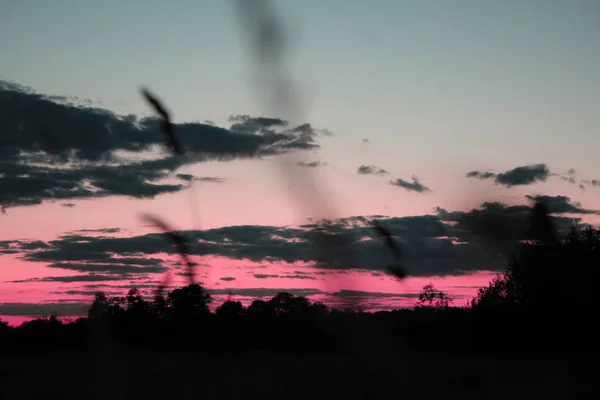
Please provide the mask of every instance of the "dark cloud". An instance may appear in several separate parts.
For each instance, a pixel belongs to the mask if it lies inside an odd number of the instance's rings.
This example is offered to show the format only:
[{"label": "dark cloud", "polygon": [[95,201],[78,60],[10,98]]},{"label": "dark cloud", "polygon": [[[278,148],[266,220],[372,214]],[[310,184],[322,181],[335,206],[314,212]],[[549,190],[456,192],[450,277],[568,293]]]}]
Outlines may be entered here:
[{"label": "dark cloud", "polygon": [[133,264],[129,264],[119,259],[115,259],[113,263],[72,263],[60,262],[49,264],[48,267],[82,272],[100,273],[104,274],[117,275],[144,274],[145,273],[161,273],[165,271],[165,267],[161,265],[162,260],[156,259],[149,259],[141,258]]},{"label": "dark cloud", "polygon": [[410,298],[418,298],[419,294],[407,293],[400,294],[398,293],[393,293],[371,292],[351,290],[341,290],[337,292],[331,293],[332,296],[343,297],[371,298],[393,298],[397,297]]},{"label": "dark cloud", "polygon": [[[476,243],[489,254],[499,260],[503,260],[512,252],[519,242],[537,239],[532,229],[531,221],[532,209],[529,205],[516,205],[510,206],[497,202],[485,202],[480,208],[467,211],[459,211],[449,212],[438,207],[437,214],[441,220],[452,224],[451,231],[457,242],[471,244]],[[580,222],[582,218],[570,218],[562,216],[551,216],[552,221],[559,234],[565,235],[572,225]],[[556,209],[550,211],[559,214],[565,210]]]},{"label": "dark cloud", "polygon": [[11,281],[11,283],[17,283],[40,282],[61,282],[63,283],[80,282],[111,281],[115,281],[122,280],[128,276],[113,276],[97,275],[93,274],[91,275],[67,276],[54,277],[34,278],[27,279]]},{"label": "dark cloud", "polygon": [[253,276],[258,279],[276,278],[280,277],[278,276],[280,275],[272,274],[254,274]]},{"label": "dark cloud", "polygon": [[126,196],[134,198],[152,198],[160,194],[176,192],[182,190],[183,186],[179,184],[161,184],[155,182],[169,177],[170,173],[181,166],[183,162],[173,157],[164,159],[136,162],[119,165],[76,166],[62,168],[46,165],[25,164],[23,158],[19,159],[8,159],[0,160],[0,171],[5,173],[0,178],[0,205],[4,208],[27,205],[41,204],[43,200],[58,200],[84,198],[98,198],[117,195]]},{"label": "dark cloud", "polygon": [[[18,247],[20,247],[20,242],[15,240],[0,240],[0,254],[12,254],[16,252],[18,252]],[[30,242],[25,242],[28,243]]]},{"label": "dark cloud", "polygon": [[387,171],[379,167],[372,165],[361,165],[357,170],[358,175],[359,174],[370,175],[383,175],[388,173]]},{"label": "dark cloud", "polygon": [[262,137],[274,139],[279,138],[282,145],[287,144],[299,149],[312,149],[318,147],[314,140],[318,136],[329,136],[332,134],[327,130],[313,128],[311,124],[307,123],[299,125],[291,128],[288,121],[278,118],[253,117],[246,115],[233,115],[228,118],[231,123],[230,131],[240,134],[253,135],[260,135]]},{"label": "dark cloud", "polygon": [[495,177],[497,175],[491,172],[473,171],[470,172],[468,172],[466,176],[469,177],[473,177],[479,179],[490,179]]},{"label": "dark cloud", "polygon": [[361,142],[365,143],[369,143],[372,141],[368,138],[365,138],[361,140],[363,141]]},{"label": "dark cloud", "polygon": [[297,279],[316,280],[316,278],[305,273],[298,273],[294,274],[287,275],[269,274],[254,274],[253,276],[258,279],[280,278],[293,279]]},{"label": "dark cloud", "polygon": [[292,151],[318,148],[315,137],[321,132],[306,124],[290,128],[285,121],[274,118],[257,118],[246,116],[232,117],[233,126],[229,129],[195,122],[175,124],[176,135],[190,154],[187,158],[169,156],[152,160],[140,160],[124,154],[142,154],[164,145],[164,139],[160,131],[160,120],[154,117],[120,116],[108,110],[74,104],[67,99],[40,94],[28,88],[4,81],[0,81],[0,204],[2,211],[9,207],[39,204],[46,200],[72,200],[80,198],[96,198],[116,195],[137,198],[152,198],[159,195],[184,190],[184,185],[162,183],[184,164],[212,160],[226,161],[241,158],[249,158],[280,154]]},{"label": "dark cloud", "polygon": [[[531,204],[511,205],[495,202],[487,202],[469,211],[448,211],[438,207],[436,214],[396,218],[381,216],[359,216],[303,225],[296,228],[265,226],[232,226],[199,231],[184,232],[187,236],[201,238],[190,246],[193,256],[213,255],[256,262],[314,262],[318,258],[317,269],[358,269],[382,272],[393,259],[383,243],[374,235],[370,222],[374,217],[393,233],[400,245],[408,273],[420,276],[459,274],[477,270],[497,270],[504,267],[508,256],[519,242],[534,239],[531,229]],[[89,281],[147,277],[162,272],[164,268],[160,259],[147,257],[163,253],[175,255],[177,250],[160,232],[130,237],[106,236],[117,229],[105,229],[102,236],[93,236],[98,230],[89,230],[90,235],[71,233],[51,241],[0,241],[0,253],[19,254],[26,260],[46,263],[52,267],[89,274],[75,277],[49,277],[48,281]],[[561,233],[565,233],[573,223],[579,223],[582,218],[568,218],[559,214],[598,214],[599,211],[586,209],[565,196],[549,196],[537,195],[525,197],[529,200],[541,200],[548,204],[554,224]],[[339,251],[352,256],[344,258],[333,252],[330,258],[323,260],[317,257],[318,244],[338,242],[343,244]],[[298,279],[315,279],[314,274],[306,275],[297,270],[275,274],[254,274],[257,279],[279,278]],[[331,229],[323,230],[324,222]]]},{"label": "dark cloud", "polygon": [[90,304],[79,302],[59,302],[57,303],[6,303],[0,304],[0,315],[36,317],[49,316],[53,314],[59,317],[76,317],[86,315],[90,306]]},{"label": "dark cloud", "polygon": [[222,277],[218,279],[221,279],[219,280],[226,281],[232,281],[236,279],[235,277]]},{"label": "dark cloud", "polygon": [[199,177],[189,174],[176,174],[176,177],[182,180],[189,182],[201,181],[203,182],[222,183],[226,182],[224,178],[212,177]]},{"label": "dark cloud", "polygon": [[271,132],[273,128],[283,128],[289,125],[288,121],[282,119],[276,118],[252,117],[248,115],[233,115],[229,117],[229,122],[232,122],[231,129],[233,131],[251,134],[256,132],[267,133]]},{"label": "dark cloud", "polygon": [[[572,168],[564,173],[558,173],[550,172],[548,168],[545,164],[536,164],[517,168],[508,171],[503,174],[496,174],[489,172],[483,172],[473,171],[467,174],[467,177],[475,177],[481,179],[494,179],[497,183],[502,184],[508,187],[518,185],[526,185],[538,182],[542,182],[546,181],[548,177],[556,177],[569,184],[578,185],[581,190],[585,190],[589,186],[600,187],[600,180],[578,179],[576,170]],[[511,173],[508,177],[503,175]]]},{"label": "dark cloud", "polygon": [[423,193],[431,191],[430,189],[422,184],[416,176],[412,176],[412,183],[399,178],[394,181],[390,181],[390,184],[396,186],[403,188],[409,191],[414,191],[419,193]]},{"label": "dark cloud", "polygon": [[71,203],[65,203],[61,204],[62,207],[66,207],[71,208],[76,206],[75,204]]},{"label": "dark cloud", "polygon": [[[498,270],[505,267],[507,257],[521,241],[535,239],[531,230],[531,204],[511,205],[495,202],[487,202],[469,211],[449,211],[438,208],[435,214],[409,217],[359,216],[303,225],[296,228],[265,226],[231,226],[198,231],[183,232],[189,237],[200,238],[197,243],[192,243],[190,249],[193,256],[219,256],[259,263],[268,262],[316,262],[317,271],[308,275],[296,272],[292,265],[289,272],[279,272],[275,274],[253,274],[258,279],[278,278],[299,279],[313,279],[319,271],[356,269],[383,272],[394,259],[385,245],[374,233],[370,223],[374,217],[393,234],[401,247],[407,271],[410,275],[422,276],[460,274],[478,270]],[[163,270],[159,258],[147,259],[150,255],[176,254],[177,249],[159,232],[131,237],[93,236],[70,234],[48,242],[30,242],[8,241],[0,242],[0,250],[22,253],[21,257],[29,261],[43,262],[53,267],[90,274],[90,281],[126,276],[132,279],[147,278]],[[562,196],[544,196],[550,207],[552,221],[561,234],[565,234],[572,224],[581,222],[581,218],[569,218],[558,214],[589,214],[598,212],[586,209]],[[343,243],[338,252],[333,252],[328,259],[318,258],[318,244]],[[528,196],[529,201],[543,197]],[[62,277],[49,279],[72,279]],[[75,279],[86,279],[86,275]],[[324,224],[330,228],[323,229]]]},{"label": "dark cloud", "polygon": [[117,233],[121,232],[121,228],[102,228],[98,229],[83,229],[77,230],[74,232],[87,233]]},{"label": "dark cloud", "polygon": [[230,293],[233,295],[251,297],[271,297],[280,292],[285,292],[300,296],[307,296],[324,293],[318,289],[312,288],[279,289],[267,288],[246,288],[242,289],[208,289],[208,292],[212,295],[226,295]]},{"label": "dark cloud", "polygon": [[303,274],[296,274],[292,275],[285,275],[281,276],[282,278],[291,279],[299,279],[316,280],[316,278],[312,276]]},{"label": "dark cloud", "polygon": [[580,203],[575,202],[571,202],[570,198],[566,196],[558,196],[536,195],[534,196],[528,195],[527,198],[533,201],[540,202],[544,202],[548,207],[551,213],[556,213],[561,214],[565,213],[572,214],[600,214],[600,211],[587,209],[582,208]]},{"label": "dark cloud", "polygon": [[[54,291],[50,293],[55,294],[62,294],[70,296],[92,296],[99,291],[95,290],[97,291],[81,290],[67,290],[65,291]],[[115,290],[104,290],[102,291],[105,295],[110,296],[120,296],[123,294],[121,291]],[[110,288],[110,286],[106,287]]]},{"label": "dark cloud", "polygon": [[327,165],[327,163],[318,161],[316,161],[308,162],[300,161],[296,164],[299,166],[309,168],[313,168]]},{"label": "dark cloud", "polygon": [[509,187],[521,185],[530,185],[539,182],[544,182],[552,175],[546,164],[531,164],[533,165],[520,166],[502,173],[498,173],[477,171],[472,171],[467,173],[466,177],[473,177],[479,179],[491,179],[495,181],[495,183]]}]

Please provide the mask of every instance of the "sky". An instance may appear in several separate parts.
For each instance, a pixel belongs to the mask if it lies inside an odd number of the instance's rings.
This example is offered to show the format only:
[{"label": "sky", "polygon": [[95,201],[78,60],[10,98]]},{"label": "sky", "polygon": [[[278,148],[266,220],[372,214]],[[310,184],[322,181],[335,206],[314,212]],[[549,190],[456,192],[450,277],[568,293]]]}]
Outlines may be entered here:
[{"label": "sky", "polygon": [[[157,215],[193,239],[197,276],[219,303],[230,293],[244,302],[285,289],[336,306],[351,298],[370,310],[411,306],[422,286],[432,282],[462,305],[504,267],[518,241],[528,239],[528,214],[532,201],[543,197],[550,206],[557,227],[564,231],[573,223],[599,223],[600,165],[596,153],[600,143],[600,4],[592,0],[422,1],[280,0],[270,9],[281,41],[256,41],[255,23],[262,14],[235,7],[235,1],[65,0],[58,2],[0,0],[0,252],[0,316],[6,319],[45,314],[83,316],[94,290],[119,295],[133,285],[150,291],[167,268],[182,272],[173,249],[157,228],[141,220],[140,213]],[[152,110],[139,91],[145,85],[165,103],[188,155],[179,159],[170,153]],[[387,226],[399,240],[409,278],[400,282],[385,273],[385,266],[395,260],[368,226],[374,216]],[[324,249],[316,223],[325,217],[339,230],[344,251]]]}]

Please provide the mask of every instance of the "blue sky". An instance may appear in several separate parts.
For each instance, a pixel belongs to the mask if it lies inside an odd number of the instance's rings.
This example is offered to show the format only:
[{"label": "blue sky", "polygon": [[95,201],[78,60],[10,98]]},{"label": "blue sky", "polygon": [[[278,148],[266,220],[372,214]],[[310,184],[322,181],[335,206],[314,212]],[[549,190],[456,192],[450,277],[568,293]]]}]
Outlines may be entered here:
[{"label": "blue sky", "polygon": [[[570,168],[561,153],[578,153],[579,169],[594,169],[593,158],[597,142],[600,53],[597,43],[600,36],[600,5],[595,1],[401,1],[283,0],[275,4],[290,26],[295,44],[289,66],[307,101],[305,119],[347,138],[333,157],[340,157],[361,137],[370,137],[386,162],[400,163],[399,154],[413,165],[421,159],[447,157],[450,148],[453,157],[471,158],[473,162],[507,163],[551,157],[557,168]],[[0,30],[0,75],[41,91],[101,100],[106,107],[125,113],[148,111],[135,90],[142,83],[154,88],[170,104],[178,121],[210,119],[220,123],[233,113],[256,114],[263,111],[253,95],[247,57],[230,1],[103,1],[69,0],[46,2],[26,1],[4,1]],[[549,144],[543,149],[533,149],[532,145],[543,138]]]},{"label": "blue sky", "polygon": [[[600,5],[594,1],[400,1],[282,0],[275,3],[293,43],[288,65],[305,107],[296,115],[305,122],[333,131],[337,137],[322,142],[318,158],[330,164],[333,175],[327,179],[362,185],[354,173],[359,164],[375,164],[407,180],[414,173],[434,187],[429,208],[450,190],[466,191],[480,183],[463,179],[466,172],[473,169],[504,170],[536,162],[549,164],[551,170],[562,173],[574,167],[584,179],[596,179],[600,100],[600,46]],[[0,77],[46,93],[94,100],[119,113],[149,114],[137,90],[140,85],[148,85],[166,101],[178,122],[211,120],[224,125],[229,114],[272,115],[255,95],[246,43],[231,1],[97,1],[65,0],[58,2],[4,1],[0,31]],[[588,197],[574,186],[565,186],[565,195]],[[265,163],[256,170],[269,171],[273,167]],[[372,140],[368,146],[361,142],[364,137]]]}]

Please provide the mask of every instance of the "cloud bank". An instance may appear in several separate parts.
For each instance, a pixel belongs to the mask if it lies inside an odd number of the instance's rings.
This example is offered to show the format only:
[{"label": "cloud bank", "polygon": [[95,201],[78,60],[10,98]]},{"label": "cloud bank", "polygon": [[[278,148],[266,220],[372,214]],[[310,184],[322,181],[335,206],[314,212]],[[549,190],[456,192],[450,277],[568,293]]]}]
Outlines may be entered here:
[{"label": "cloud bank", "polygon": [[[499,270],[505,267],[507,258],[519,242],[535,239],[530,220],[532,208],[530,204],[510,205],[495,202],[484,203],[478,208],[467,211],[448,211],[438,207],[433,214],[407,217],[374,216],[395,235],[400,244],[408,273],[414,276],[453,275],[469,273],[480,270]],[[296,227],[256,226],[232,226],[199,231],[186,232],[189,237],[200,238],[190,246],[194,256],[216,256],[248,261],[292,264],[298,262],[315,264],[315,271],[360,269],[381,272],[394,260],[382,241],[377,238],[370,225],[371,217],[357,216],[327,221],[327,231],[322,224],[312,223]],[[6,254],[19,254],[24,260],[47,263],[49,267],[80,273],[89,280],[108,280],[113,278],[144,279],[164,271],[165,263],[158,254],[176,254],[176,248],[161,234],[153,233],[130,237],[121,237],[105,234],[98,236],[71,233],[50,241],[0,241],[0,251]],[[564,196],[527,196],[527,200],[544,200],[548,204],[554,224],[563,234],[575,223],[580,222],[582,215],[596,214],[600,211],[586,209]],[[351,257],[332,257],[326,261],[317,261],[317,243],[324,240],[339,240],[345,247],[339,250]],[[292,269],[278,277],[298,279],[312,279],[311,275],[303,275]],[[258,274],[255,278],[264,279],[271,276]],[[58,277],[63,281],[80,277]]]},{"label": "cloud bank", "polygon": [[[109,110],[74,104],[71,99],[41,94],[29,88],[5,81],[0,81],[0,197],[0,207],[4,213],[6,208],[39,204],[47,200],[69,200],[115,196],[125,196],[133,198],[152,198],[161,194],[178,192],[186,187],[181,183],[196,179],[184,174],[175,177],[173,173],[186,164],[212,160],[228,161],[236,159],[261,157],[317,148],[316,137],[327,132],[316,130],[309,124],[291,127],[282,119],[245,116],[232,116],[230,129],[195,122],[175,124],[176,135],[190,155],[183,157],[166,156],[158,150],[164,147],[164,138],[160,130],[160,122],[156,117],[121,116]],[[220,178],[197,178],[206,181],[216,181]]]}]

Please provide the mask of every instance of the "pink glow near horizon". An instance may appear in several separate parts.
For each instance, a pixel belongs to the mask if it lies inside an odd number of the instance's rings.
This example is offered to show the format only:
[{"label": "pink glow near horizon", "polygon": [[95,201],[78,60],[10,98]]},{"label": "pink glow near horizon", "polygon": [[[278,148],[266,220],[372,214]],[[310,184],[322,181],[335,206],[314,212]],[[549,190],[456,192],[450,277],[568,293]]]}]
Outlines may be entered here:
[{"label": "pink glow near horizon", "polygon": [[[475,294],[478,288],[487,285],[495,273],[483,271],[467,275],[439,277],[410,277],[400,282],[389,276],[368,271],[353,270],[349,271],[323,270],[312,268],[309,263],[286,264],[282,263],[255,263],[245,260],[234,260],[221,257],[198,257],[197,279],[207,288],[213,297],[212,310],[228,298],[227,290],[233,290],[232,299],[241,301],[247,307],[255,298],[270,298],[277,289],[303,295],[309,289],[306,297],[314,301],[321,301],[332,307],[343,307],[349,299],[367,311],[372,311],[414,306],[414,295],[418,294],[424,285],[431,283],[455,299],[453,305],[462,305]],[[15,305],[19,307],[38,304],[37,308],[17,314],[0,316],[11,324],[18,324],[33,316],[49,315],[54,312],[59,316],[66,311],[60,307],[74,306],[66,312],[70,317],[84,316],[86,308],[91,304],[94,292],[103,290],[109,297],[125,295],[129,287],[138,287],[148,296],[161,278],[162,274],[152,274],[145,278],[135,280],[125,279],[116,281],[84,282],[38,282],[10,283],[6,280],[21,280],[45,276],[73,276],[79,274],[47,267],[42,263],[25,262],[11,255],[9,265],[4,266],[4,278],[0,285],[3,306]],[[171,285],[178,286],[187,284],[184,277],[176,276]],[[178,256],[164,256],[165,261],[176,261]],[[335,291],[357,291],[353,294],[346,292],[344,297]],[[241,293],[234,292],[241,289]]]},{"label": "pink glow near horizon", "polygon": [[[45,203],[40,206],[11,208],[3,219],[0,234],[3,240],[20,239],[51,240],[79,229],[91,229],[121,227],[122,231],[114,236],[119,237],[158,233],[158,229],[144,225],[138,218],[139,211],[153,212],[164,218],[177,229],[208,229],[226,226],[249,224],[295,226],[308,222],[308,216],[291,207],[289,193],[274,175],[263,175],[264,181],[242,177],[240,167],[246,165],[244,161],[237,163],[208,163],[202,166],[202,176],[223,176],[237,185],[221,184],[207,184],[196,187],[197,208],[200,213],[200,226],[193,225],[190,216],[188,193],[160,196],[152,200],[131,200],[115,197],[106,198],[101,201],[80,200],[74,208],[61,207],[59,203]],[[486,285],[495,274],[488,272],[480,272],[471,275],[440,277],[411,277],[399,283],[389,276],[374,276],[371,272],[355,271],[344,273],[313,269],[307,264],[295,264],[253,263],[246,260],[233,260],[217,257],[193,257],[204,266],[198,267],[198,278],[208,290],[257,288],[289,290],[312,288],[329,294],[308,295],[310,299],[323,301],[332,306],[344,304],[340,296],[330,296],[332,292],[343,290],[380,293],[416,294],[429,282],[455,298],[454,305],[461,305],[481,287]],[[149,285],[154,287],[162,275],[150,274],[141,279],[94,282],[39,282],[7,283],[11,281],[47,277],[85,275],[72,271],[46,267],[46,263],[22,261],[15,255],[2,255],[3,268],[0,284],[0,303],[44,304],[48,303],[91,302],[91,292],[104,289],[109,295],[124,295],[127,290],[124,286]],[[427,197],[398,191],[380,179],[371,177],[358,177],[348,173],[344,185],[336,184],[335,176],[339,170],[325,174],[323,181],[335,196],[336,214],[331,217],[380,214],[394,216],[431,214],[434,205],[444,203],[434,193]],[[465,192],[457,191],[443,198],[449,210],[455,210],[457,205],[466,210],[475,207],[501,189],[483,182],[467,181],[473,190]],[[359,302],[368,310],[413,306],[415,299],[408,297],[376,297],[360,296]],[[505,202],[524,205],[523,196],[535,190],[530,187],[513,189],[510,196],[504,195]],[[235,294],[233,298],[248,304],[257,296]],[[274,166],[269,162],[257,162],[258,173]],[[224,294],[214,294],[215,304],[219,304],[228,297]],[[180,285],[187,284],[183,278],[176,276],[173,284]],[[566,187],[559,181],[545,185],[553,188]],[[12,321],[23,316],[6,315],[2,318]],[[178,261],[176,256],[159,255],[166,260]],[[309,278],[289,277],[299,271]],[[587,222],[597,223],[599,217],[593,215]],[[263,279],[257,278],[255,274],[271,275]],[[387,198],[386,202],[374,202],[379,198]],[[236,278],[229,281],[222,281],[224,277]],[[450,183],[442,180],[439,185]]]}]

